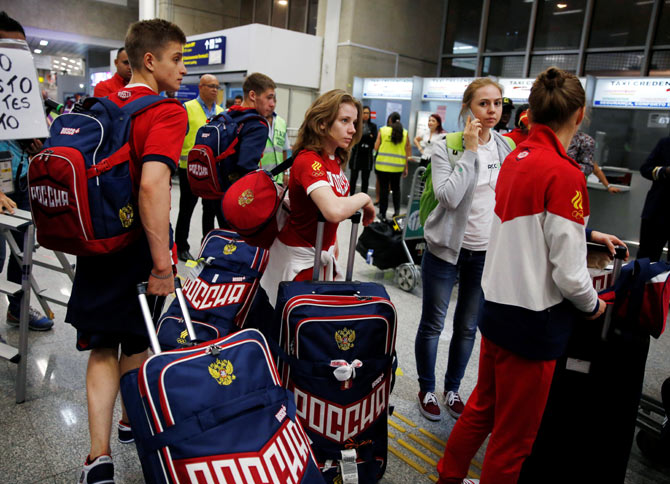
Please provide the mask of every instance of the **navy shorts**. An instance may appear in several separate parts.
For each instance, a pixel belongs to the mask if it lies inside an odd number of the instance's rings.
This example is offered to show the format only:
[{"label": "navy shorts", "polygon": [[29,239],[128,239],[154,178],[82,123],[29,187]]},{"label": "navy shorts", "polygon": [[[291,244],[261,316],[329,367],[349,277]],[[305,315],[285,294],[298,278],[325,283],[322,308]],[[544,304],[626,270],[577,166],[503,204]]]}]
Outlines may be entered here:
[{"label": "navy shorts", "polygon": [[77,341],[76,346],[79,351],[86,351],[101,348],[117,349],[120,345],[123,354],[127,356],[131,356],[142,352],[149,348],[149,338],[133,334],[109,333],[93,333],[81,331],[77,331]]}]

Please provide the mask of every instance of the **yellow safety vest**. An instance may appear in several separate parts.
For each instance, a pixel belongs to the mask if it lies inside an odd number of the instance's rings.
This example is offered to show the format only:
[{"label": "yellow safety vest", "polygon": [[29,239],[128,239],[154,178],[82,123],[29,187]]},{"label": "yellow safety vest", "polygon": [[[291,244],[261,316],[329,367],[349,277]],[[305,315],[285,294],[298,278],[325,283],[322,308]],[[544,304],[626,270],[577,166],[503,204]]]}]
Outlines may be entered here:
[{"label": "yellow safety vest", "polygon": [[[207,123],[207,117],[202,107],[196,98],[184,103],[188,117],[188,124],[189,128],[184,140],[180,158],[179,167],[186,169],[187,165],[188,154],[195,144],[195,140],[198,129]],[[218,114],[224,110],[220,106],[215,104],[215,113]]]},{"label": "yellow safety vest", "polygon": [[379,129],[381,141],[375,164],[375,170],[385,172],[403,172],[405,168],[407,158],[405,149],[408,135],[407,130],[403,130],[403,137],[401,142],[397,144],[391,142],[392,127],[386,126]]},{"label": "yellow safety vest", "polygon": [[[277,115],[274,119],[273,126],[273,134],[272,138],[268,132],[268,137],[261,162],[260,164],[262,168],[269,171],[284,161],[283,152],[287,144],[287,137],[286,133],[287,129],[286,123],[284,119]],[[275,179],[278,183],[283,183],[283,174],[279,174]]]}]

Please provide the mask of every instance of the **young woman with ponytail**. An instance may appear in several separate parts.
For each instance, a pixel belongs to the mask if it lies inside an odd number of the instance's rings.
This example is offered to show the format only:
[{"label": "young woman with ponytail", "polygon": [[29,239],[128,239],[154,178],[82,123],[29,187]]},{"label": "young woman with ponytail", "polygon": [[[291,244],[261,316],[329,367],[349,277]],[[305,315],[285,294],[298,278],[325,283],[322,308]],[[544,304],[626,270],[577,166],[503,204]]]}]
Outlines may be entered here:
[{"label": "young woman with ponytail", "polygon": [[564,353],[572,326],[597,317],[605,310],[605,302],[598,298],[586,267],[586,239],[606,243],[613,250],[612,243],[622,243],[615,237],[585,230],[590,208],[585,180],[576,162],[567,156],[566,149],[584,117],[585,95],[578,77],[552,66],[539,75],[533,84],[529,100],[530,136],[505,158],[497,181],[495,211],[482,280],[484,302],[480,313],[479,326],[482,336],[477,384],[448,440],[443,457],[438,464],[441,484],[462,483],[467,474],[471,460],[490,433],[480,484],[516,484],[524,460],[531,451],[545,408],[557,358]]}]

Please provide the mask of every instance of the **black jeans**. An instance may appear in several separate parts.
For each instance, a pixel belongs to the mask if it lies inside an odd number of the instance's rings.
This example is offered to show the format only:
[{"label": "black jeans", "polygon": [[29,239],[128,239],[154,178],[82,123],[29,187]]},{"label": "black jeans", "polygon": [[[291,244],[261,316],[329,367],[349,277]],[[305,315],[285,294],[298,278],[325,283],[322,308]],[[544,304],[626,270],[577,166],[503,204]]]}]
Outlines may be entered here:
[{"label": "black jeans", "polygon": [[369,185],[370,169],[364,169],[360,170],[356,169],[351,169],[350,191],[350,195],[354,195],[359,172],[361,173],[361,180],[362,184],[361,188],[361,192],[367,194]]},{"label": "black jeans", "polygon": [[[637,255],[637,258],[649,258],[652,262],[660,260],[663,249],[670,240],[670,225],[666,221],[655,219],[642,219],[640,231],[640,243]],[[667,259],[670,261],[670,252]]]},{"label": "black jeans", "polygon": [[178,250],[189,250],[190,248],[188,241],[189,230],[192,214],[199,198],[192,193],[188,180],[187,169],[183,168],[178,168],[178,172],[180,188],[180,193],[179,210],[177,222],[175,230],[175,240]]},{"label": "black jeans", "polygon": [[382,218],[386,218],[386,211],[388,206],[389,184],[393,194],[394,216],[399,214],[400,208],[400,181],[402,172],[389,173],[391,172],[376,171],[379,180],[380,188],[380,196],[379,200],[380,214]]}]

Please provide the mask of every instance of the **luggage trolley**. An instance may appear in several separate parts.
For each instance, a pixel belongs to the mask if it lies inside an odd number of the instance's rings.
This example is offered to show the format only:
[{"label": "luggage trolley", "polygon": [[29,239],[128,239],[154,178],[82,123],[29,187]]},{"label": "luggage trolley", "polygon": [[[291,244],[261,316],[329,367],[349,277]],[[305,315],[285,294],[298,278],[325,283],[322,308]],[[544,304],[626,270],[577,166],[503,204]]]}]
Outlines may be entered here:
[{"label": "luggage trolley", "polygon": [[395,278],[400,288],[405,291],[410,292],[416,287],[421,276],[419,267],[414,263],[414,259],[407,245],[406,241],[419,239],[423,240],[424,234],[419,215],[420,200],[425,187],[425,181],[423,175],[426,169],[425,167],[418,167],[413,176],[410,192],[407,212],[402,229],[402,246],[409,262],[397,266],[395,270]]}]

